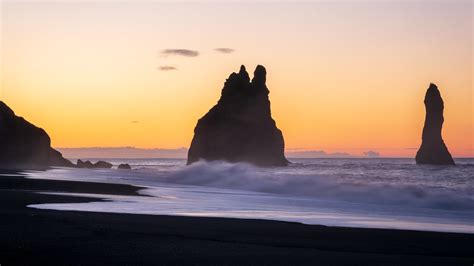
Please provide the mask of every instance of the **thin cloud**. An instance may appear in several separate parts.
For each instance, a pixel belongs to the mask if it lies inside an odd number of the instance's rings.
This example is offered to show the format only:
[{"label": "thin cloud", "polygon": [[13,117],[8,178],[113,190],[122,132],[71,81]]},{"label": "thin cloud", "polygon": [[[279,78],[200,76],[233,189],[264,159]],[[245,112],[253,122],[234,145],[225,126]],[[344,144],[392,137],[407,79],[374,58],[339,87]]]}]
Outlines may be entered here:
[{"label": "thin cloud", "polygon": [[233,53],[235,50],[231,48],[215,48],[214,51],[227,54]]},{"label": "thin cloud", "polygon": [[164,65],[166,66],[161,66],[157,68],[161,71],[172,71],[177,70],[179,69],[173,66],[168,66]]},{"label": "thin cloud", "polygon": [[133,124],[138,124],[139,122],[140,121],[135,120],[130,122]]},{"label": "thin cloud", "polygon": [[161,54],[167,56],[176,56],[193,57],[197,57],[199,54],[199,52],[194,50],[184,49],[164,49],[166,50],[162,50]]}]

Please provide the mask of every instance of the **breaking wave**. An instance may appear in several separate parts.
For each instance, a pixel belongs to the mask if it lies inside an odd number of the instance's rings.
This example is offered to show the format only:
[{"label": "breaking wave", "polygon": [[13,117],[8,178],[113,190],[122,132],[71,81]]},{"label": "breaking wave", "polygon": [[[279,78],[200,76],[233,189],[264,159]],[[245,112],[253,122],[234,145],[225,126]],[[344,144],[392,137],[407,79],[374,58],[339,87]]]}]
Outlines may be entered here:
[{"label": "breaking wave", "polygon": [[320,174],[316,171],[302,171],[301,167],[277,168],[264,169],[242,163],[208,162],[201,161],[178,171],[172,172],[159,181],[181,184],[214,187],[218,188],[231,189],[307,197],[336,201],[347,201],[355,203],[364,203],[428,208],[448,210],[474,210],[474,200],[470,194],[435,186],[428,186],[403,182],[374,182],[363,179],[349,179],[331,175]]}]

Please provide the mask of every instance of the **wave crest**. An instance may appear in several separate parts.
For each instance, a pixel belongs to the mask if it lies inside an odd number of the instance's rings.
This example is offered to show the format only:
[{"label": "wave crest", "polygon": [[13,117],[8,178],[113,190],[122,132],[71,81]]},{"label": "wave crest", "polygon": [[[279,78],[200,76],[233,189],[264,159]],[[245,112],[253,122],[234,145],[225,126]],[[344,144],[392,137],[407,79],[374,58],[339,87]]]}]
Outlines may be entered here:
[{"label": "wave crest", "polygon": [[173,173],[164,178],[164,181],[173,183],[252,191],[288,195],[308,197],[328,200],[389,205],[410,206],[449,210],[474,210],[474,200],[465,195],[451,191],[438,188],[415,185],[399,184],[398,185],[369,182],[363,180],[356,182],[350,182],[342,178],[336,178],[332,176],[319,175],[313,171],[311,173],[296,170],[292,171],[279,168],[264,169],[243,163],[211,162],[200,161]]}]

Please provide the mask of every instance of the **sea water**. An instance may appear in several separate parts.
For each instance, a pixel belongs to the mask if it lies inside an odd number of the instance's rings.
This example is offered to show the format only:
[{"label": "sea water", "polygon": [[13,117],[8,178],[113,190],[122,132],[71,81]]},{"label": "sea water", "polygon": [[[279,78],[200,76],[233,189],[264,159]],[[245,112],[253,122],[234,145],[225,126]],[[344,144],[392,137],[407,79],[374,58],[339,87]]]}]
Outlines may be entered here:
[{"label": "sea water", "polygon": [[83,203],[34,204],[28,207],[44,209],[166,215],[223,217],[277,220],[336,226],[421,230],[474,233],[474,159],[456,159],[457,166],[440,166],[416,165],[413,159],[290,159],[293,163],[287,167],[261,168],[242,163],[212,162],[198,162],[188,167],[184,159],[161,159],[107,160],[116,165],[126,162],[132,166],[132,170],[103,170],[58,168],[43,172],[26,172],[28,178],[102,182],[136,185],[145,187],[138,192],[144,196],[129,196],[59,193],[70,195],[102,198],[107,201]]}]

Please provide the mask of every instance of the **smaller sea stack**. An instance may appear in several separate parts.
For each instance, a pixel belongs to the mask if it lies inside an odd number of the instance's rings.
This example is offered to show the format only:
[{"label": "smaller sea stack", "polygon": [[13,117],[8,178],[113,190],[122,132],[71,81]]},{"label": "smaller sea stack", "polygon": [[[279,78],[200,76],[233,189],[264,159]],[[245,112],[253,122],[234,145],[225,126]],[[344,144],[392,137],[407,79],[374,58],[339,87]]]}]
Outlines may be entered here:
[{"label": "smaller sea stack", "polygon": [[284,141],[282,133],[277,127],[271,116],[270,103],[268,95],[269,91],[266,85],[266,69],[260,65],[256,67],[252,81],[243,64],[238,73],[232,73],[226,81],[222,90],[220,99],[216,105],[210,109],[208,113],[198,121],[194,131],[194,136],[188,154],[188,165],[201,159],[210,161],[221,160],[232,162],[246,162],[261,166],[286,166],[288,162],[284,155]]},{"label": "smaller sea stack", "polygon": [[416,164],[455,165],[454,161],[445,144],[442,138],[442,127],[444,120],[443,114],[444,108],[444,103],[436,84],[431,83],[426,93],[424,101],[426,112],[425,122],[422,135],[422,144],[416,155]]}]

